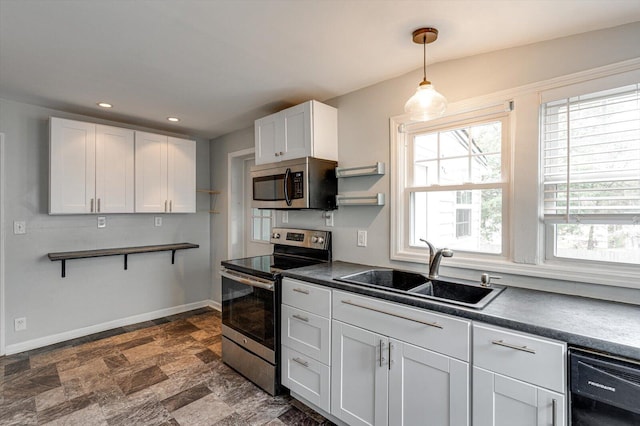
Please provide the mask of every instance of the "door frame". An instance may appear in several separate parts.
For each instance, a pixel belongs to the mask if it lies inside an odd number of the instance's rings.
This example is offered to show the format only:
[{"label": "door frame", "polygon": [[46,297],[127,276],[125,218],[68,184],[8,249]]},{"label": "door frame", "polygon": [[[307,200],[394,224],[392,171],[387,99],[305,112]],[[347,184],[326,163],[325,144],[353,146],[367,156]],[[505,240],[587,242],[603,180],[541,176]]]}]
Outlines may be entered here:
[{"label": "door frame", "polygon": [[5,339],[6,333],[5,306],[5,252],[4,248],[5,244],[4,202],[4,180],[5,166],[4,164],[5,134],[0,132],[0,356],[5,355],[5,347],[6,343]]},{"label": "door frame", "polygon": [[[230,259],[243,257],[245,250],[244,234],[245,228],[245,219],[246,207],[244,204],[244,170],[244,166],[245,160],[255,156],[255,147],[228,153],[227,170],[227,204],[228,208],[227,225],[227,258]],[[241,241],[241,244],[234,244],[234,241]]]}]

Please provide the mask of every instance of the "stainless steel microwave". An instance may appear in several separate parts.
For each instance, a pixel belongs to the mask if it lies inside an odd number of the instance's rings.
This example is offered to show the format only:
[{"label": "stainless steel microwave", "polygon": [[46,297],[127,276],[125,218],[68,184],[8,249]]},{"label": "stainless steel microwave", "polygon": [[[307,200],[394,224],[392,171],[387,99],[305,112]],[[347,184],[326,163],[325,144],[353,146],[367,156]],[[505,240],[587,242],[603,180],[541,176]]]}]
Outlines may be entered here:
[{"label": "stainless steel microwave", "polygon": [[309,209],[332,210],[336,208],[337,180],[335,171],[338,162],[310,157],[305,157],[276,163],[253,166],[251,170],[252,188],[252,207],[267,209]]}]

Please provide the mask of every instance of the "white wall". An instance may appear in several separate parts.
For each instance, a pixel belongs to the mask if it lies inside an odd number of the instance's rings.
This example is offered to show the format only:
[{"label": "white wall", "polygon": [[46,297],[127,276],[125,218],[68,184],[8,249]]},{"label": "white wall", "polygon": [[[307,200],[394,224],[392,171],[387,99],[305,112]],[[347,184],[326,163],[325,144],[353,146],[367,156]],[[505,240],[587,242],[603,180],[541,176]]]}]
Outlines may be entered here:
[{"label": "white wall", "polygon": [[[12,347],[28,347],[30,342],[42,342],[51,336],[66,337],[85,327],[95,327],[123,319],[209,300],[211,296],[208,196],[199,194],[197,199],[199,212],[195,214],[163,214],[163,227],[154,227],[154,214],[107,215],[107,228],[98,230],[95,215],[51,216],[47,215],[48,197],[48,116],[55,116],[152,131],[114,122],[110,122],[6,100],[0,100],[0,132],[5,133],[5,190],[4,223],[6,234],[5,269],[6,344],[8,353]],[[50,262],[46,253],[64,251],[170,243],[190,242],[199,244],[201,248],[176,252],[176,265],[171,265],[171,252],[141,254],[129,256],[127,271],[123,270],[123,256],[67,261],[67,277],[61,279],[60,262]],[[209,188],[209,141],[197,141],[197,188]],[[27,235],[14,235],[12,231],[14,220],[26,220]],[[17,317],[27,317],[27,331],[13,332],[13,319]]]},{"label": "white wall", "polygon": [[[452,103],[614,63],[640,57],[640,22],[622,26],[436,64],[428,65],[427,76]],[[403,113],[403,104],[415,90],[422,76],[421,68],[408,74],[326,101],[339,109],[339,164],[345,167],[370,164],[380,160],[387,164],[387,174],[381,177],[367,177],[339,180],[339,192],[373,191],[386,193],[389,200],[389,172],[391,168],[389,146],[389,118]],[[371,265],[386,266],[425,271],[426,265],[389,261],[390,222],[388,201],[384,207],[344,207],[335,212],[333,232],[334,259]],[[505,278],[509,284],[640,303],[640,291],[514,276]],[[225,167],[225,152],[249,146],[253,143],[252,127],[213,141],[212,149],[219,154],[212,156],[212,168]],[[283,226],[326,229],[320,213],[312,211],[291,211],[289,215],[289,223]],[[356,233],[358,229],[368,230],[368,244],[366,248],[356,246]],[[515,149],[524,152],[535,149],[536,138],[527,139],[529,146],[517,146],[523,141],[517,141]],[[215,172],[212,176],[215,186],[226,186],[226,175]],[[462,272],[445,268],[446,260],[441,268],[443,275],[459,276]],[[212,243],[216,252],[224,247],[216,234]],[[479,271],[467,271],[470,277],[479,278]],[[229,141],[237,141],[238,147],[230,146]],[[533,173],[527,179],[538,179]],[[220,284],[214,278],[214,287]]]}]

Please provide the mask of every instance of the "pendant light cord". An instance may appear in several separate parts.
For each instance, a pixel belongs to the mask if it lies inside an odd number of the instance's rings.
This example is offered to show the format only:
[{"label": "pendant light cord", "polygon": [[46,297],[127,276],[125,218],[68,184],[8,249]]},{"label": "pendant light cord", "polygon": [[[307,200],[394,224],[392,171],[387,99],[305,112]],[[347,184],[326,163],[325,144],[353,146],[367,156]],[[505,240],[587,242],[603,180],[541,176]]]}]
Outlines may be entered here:
[{"label": "pendant light cord", "polygon": [[423,36],[423,81],[426,81],[426,53],[427,37],[426,32]]}]

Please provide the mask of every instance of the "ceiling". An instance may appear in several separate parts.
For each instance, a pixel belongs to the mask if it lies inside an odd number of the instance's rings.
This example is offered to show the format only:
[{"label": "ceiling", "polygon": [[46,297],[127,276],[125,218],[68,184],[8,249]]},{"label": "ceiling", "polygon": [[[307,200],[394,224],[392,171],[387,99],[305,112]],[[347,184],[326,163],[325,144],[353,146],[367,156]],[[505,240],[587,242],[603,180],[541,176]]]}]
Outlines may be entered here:
[{"label": "ceiling", "polygon": [[[411,31],[422,26],[434,26],[441,32],[438,41],[427,48],[428,64],[619,25],[640,20],[640,0],[403,0],[137,0],[0,0],[0,97],[108,119],[203,137],[213,138],[252,124],[254,119],[308,99],[327,100],[422,67],[422,47],[411,42]],[[99,100],[114,104],[112,110],[102,110],[95,105]],[[165,121],[169,115],[182,118],[176,125]]]}]

